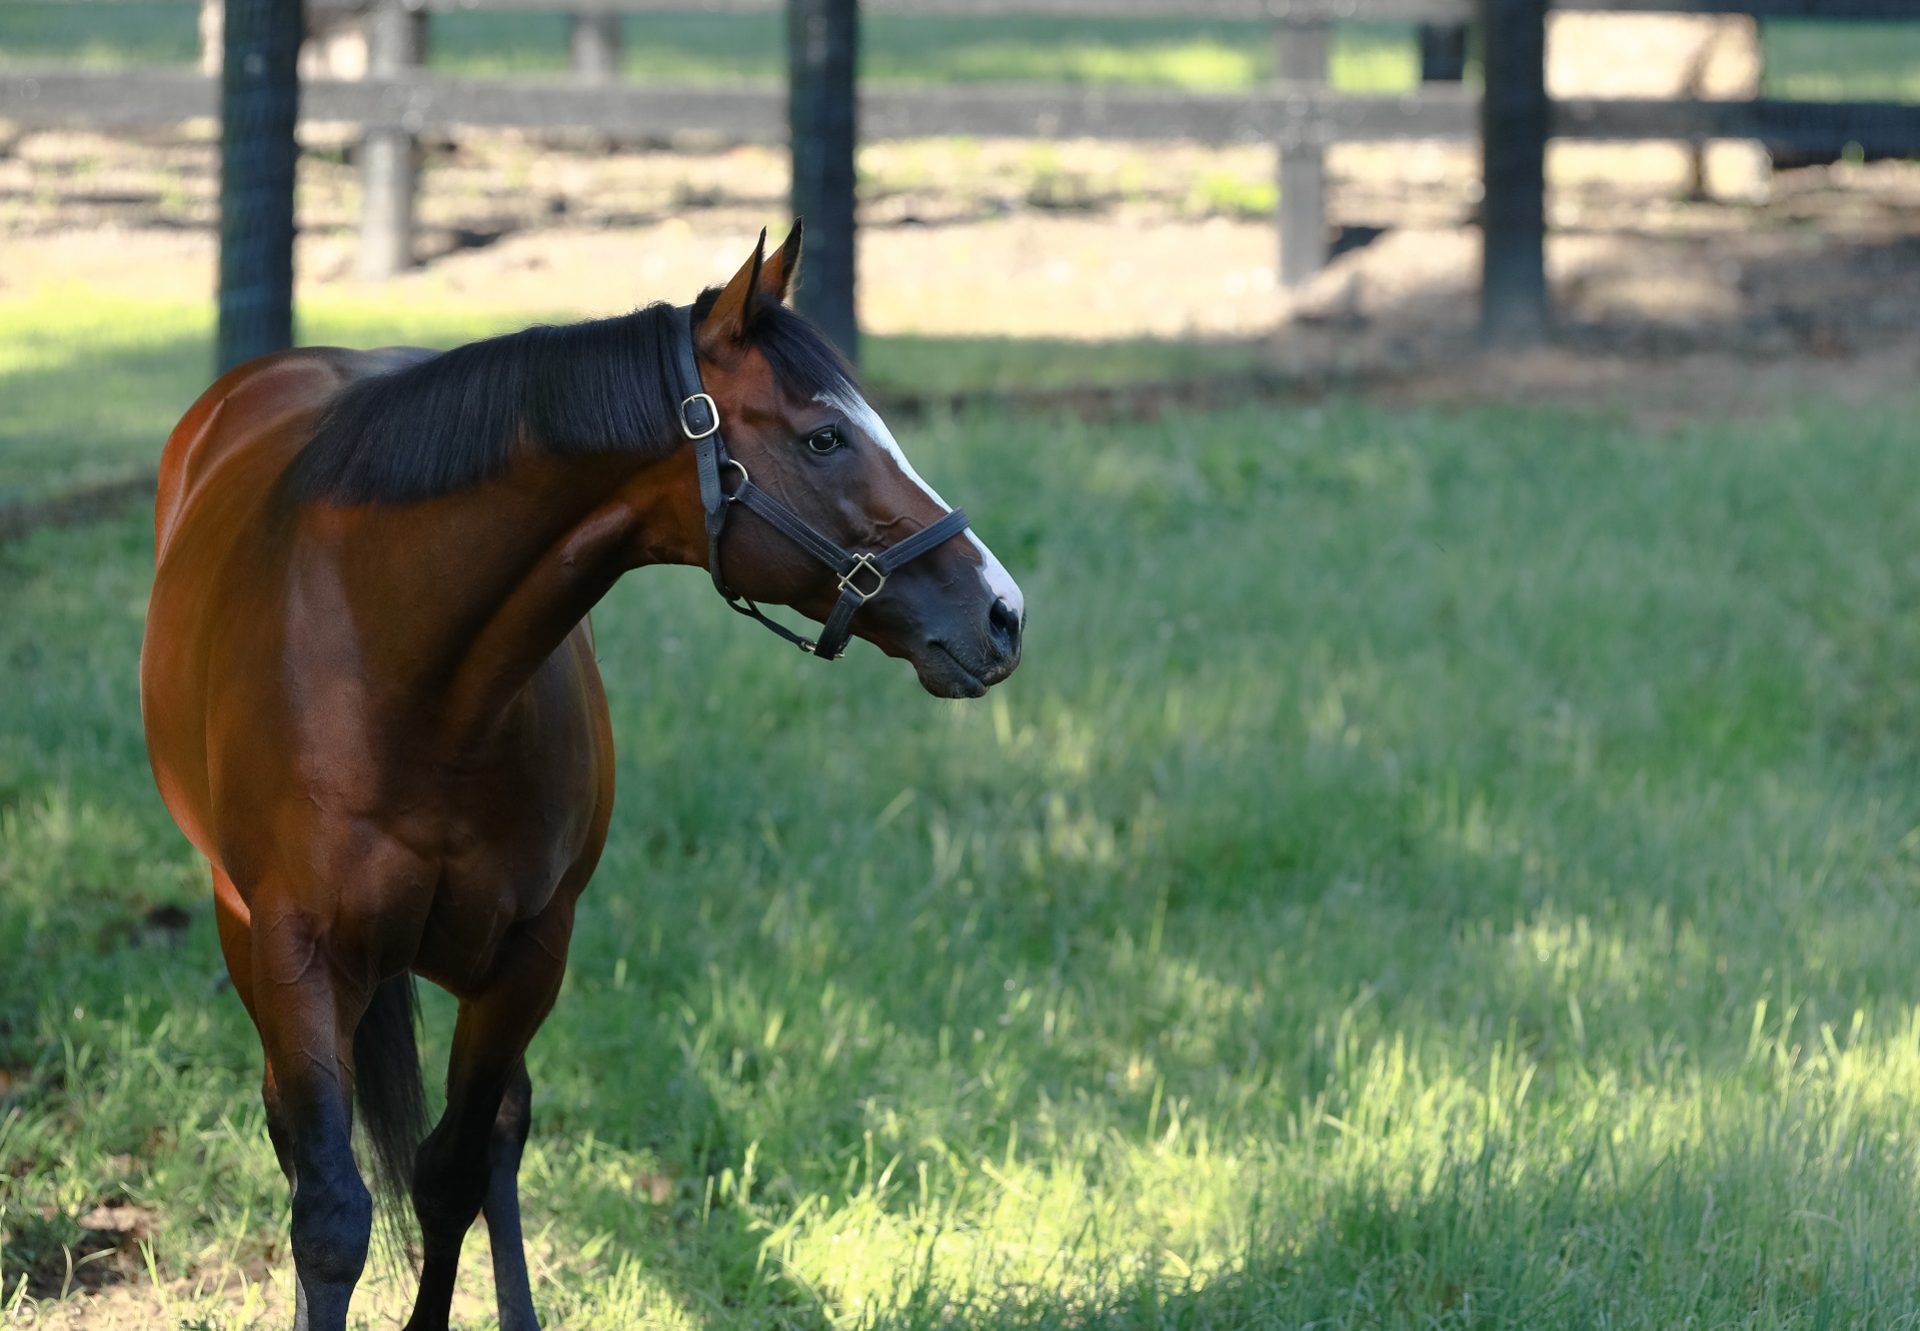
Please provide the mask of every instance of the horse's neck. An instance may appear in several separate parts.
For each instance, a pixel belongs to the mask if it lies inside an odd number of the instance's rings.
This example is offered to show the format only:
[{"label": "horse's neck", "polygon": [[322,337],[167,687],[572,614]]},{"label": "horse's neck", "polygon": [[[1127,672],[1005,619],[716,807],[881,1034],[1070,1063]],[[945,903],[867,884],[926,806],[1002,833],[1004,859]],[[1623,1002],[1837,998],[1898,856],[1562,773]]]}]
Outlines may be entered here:
[{"label": "horse's neck", "polygon": [[641,563],[683,562],[691,548],[684,502],[677,494],[677,459],[647,462],[633,456],[523,462],[498,479],[428,504],[369,513],[355,560],[355,599],[372,603],[372,622],[385,640],[377,659],[383,693],[429,710],[449,744],[485,731],[621,575]]}]

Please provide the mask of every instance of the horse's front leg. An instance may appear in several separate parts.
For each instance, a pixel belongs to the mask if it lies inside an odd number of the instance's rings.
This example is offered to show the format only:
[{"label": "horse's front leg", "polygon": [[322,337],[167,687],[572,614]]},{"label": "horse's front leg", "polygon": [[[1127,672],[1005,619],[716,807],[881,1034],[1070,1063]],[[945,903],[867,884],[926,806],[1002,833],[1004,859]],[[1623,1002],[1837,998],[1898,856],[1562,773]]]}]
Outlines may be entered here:
[{"label": "horse's front leg", "polygon": [[266,1054],[268,1110],[276,1147],[293,1184],[291,1242],[298,1284],[295,1331],[345,1331],[352,1292],[363,1269],[370,1241],[373,1202],[355,1164],[350,1143],[353,1035],[371,992],[332,956],[318,921],[298,910],[282,907],[270,897],[256,897],[251,930],[251,1004]]},{"label": "horse's front leg", "polygon": [[549,1011],[560,986],[573,918],[573,895],[564,889],[542,913],[515,929],[483,987],[461,1002],[452,1043],[445,1114],[420,1147],[414,1175],[414,1201],[421,1228],[423,1257],[420,1291],[406,1331],[446,1331],[463,1238],[484,1204],[488,1213],[502,1331],[538,1331],[521,1244],[515,1176],[528,1121],[530,1090],[523,1059],[525,1049]]}]

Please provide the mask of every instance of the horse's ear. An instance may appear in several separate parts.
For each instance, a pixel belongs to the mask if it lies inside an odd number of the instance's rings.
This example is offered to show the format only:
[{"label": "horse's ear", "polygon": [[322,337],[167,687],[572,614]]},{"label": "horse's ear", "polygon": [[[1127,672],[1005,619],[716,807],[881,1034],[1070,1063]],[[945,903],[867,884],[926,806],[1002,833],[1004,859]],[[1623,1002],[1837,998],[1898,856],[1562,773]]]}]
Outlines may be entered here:
[{"label": "horse's ear", "polygon": [[767,259],[759,277],[759,290],[776,301],[784,302],[795,277],[801,258],[803,221],[796,217],[787,237],[778,250]]},{"label": "horse's ear", "polygon": [[753,316],[765,258],[766,233],[763,228],[752,254],[717,297],[696,332],[695,341],[699,350],[713,355],[744,340]]}]

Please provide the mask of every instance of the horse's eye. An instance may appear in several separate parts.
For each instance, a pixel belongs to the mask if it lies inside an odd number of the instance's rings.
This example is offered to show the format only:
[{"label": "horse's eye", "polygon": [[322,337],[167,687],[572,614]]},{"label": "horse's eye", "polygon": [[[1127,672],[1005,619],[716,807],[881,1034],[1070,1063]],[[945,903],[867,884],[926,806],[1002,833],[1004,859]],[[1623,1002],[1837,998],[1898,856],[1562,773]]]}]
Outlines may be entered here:
[{"label": "horse's eye", "polygon": [[843,441],[837,427],[827,426],[808,436],[806,442],[810,450],[816,454],[824,455],[833,452]]}]

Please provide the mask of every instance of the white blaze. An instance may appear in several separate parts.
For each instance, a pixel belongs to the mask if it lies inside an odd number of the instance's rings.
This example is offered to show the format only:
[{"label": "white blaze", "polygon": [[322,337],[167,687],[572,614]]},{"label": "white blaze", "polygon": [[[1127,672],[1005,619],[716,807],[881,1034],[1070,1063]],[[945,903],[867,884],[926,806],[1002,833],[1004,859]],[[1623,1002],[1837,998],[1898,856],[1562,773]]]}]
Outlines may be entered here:
[{"label": "white blaze", "polygon": [[[890,454],[904,475],[917,486],[945,512],[952,509],[919,475],[900,447],[882,418],[860,395],[849,390],[846,394],[820,394],[815,400],[841,411],[848,421]],[[981,558],[983,579],[989,590],[1011,608],[1017,621],[1024,622],[1024,601],[1020,588],[997,558],[970,528],[962,534],[974,546]]]}]

